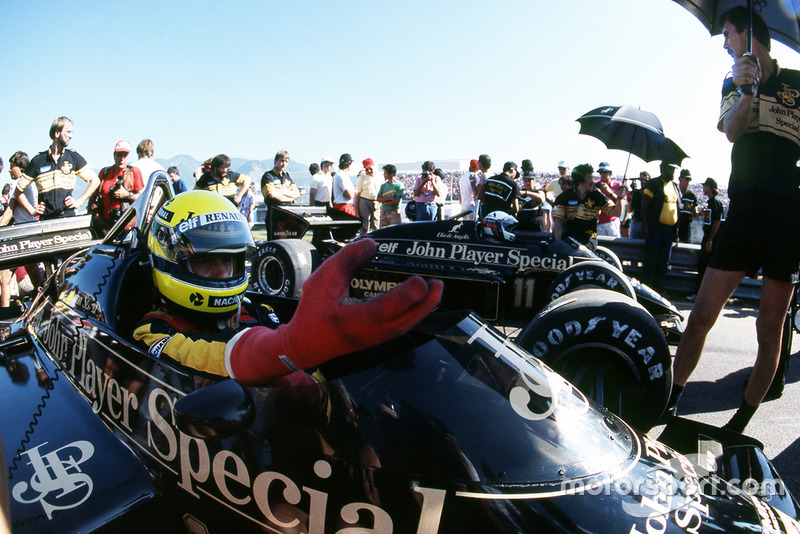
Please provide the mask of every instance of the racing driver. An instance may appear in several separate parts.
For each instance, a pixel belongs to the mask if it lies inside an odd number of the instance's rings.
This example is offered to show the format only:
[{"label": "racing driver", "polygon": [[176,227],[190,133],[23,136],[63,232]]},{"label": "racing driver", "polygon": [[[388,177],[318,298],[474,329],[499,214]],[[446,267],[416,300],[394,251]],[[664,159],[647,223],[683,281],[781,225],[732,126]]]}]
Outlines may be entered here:
[{"label": "racing driver", "polygon": [[246,385],[265,384],[284,376],[289,383],[303,383],[312,379],[301,370],[313,367],[338,356],[379,344],[408,331],[439,304],[443,286],[441,281],[412,277],[389,292],[366,301],[348,297],[349,282],[357,268],[372,257],[377,246],[373,240],[365,239],[352,243],[330,258],[304,283],[302,296],[291,322],[273,329],[264,326],[240,327],[240,318],[245,319],[241,306],[248,281],[245,265],[245,256],[254,246],[248,223],[229,200],[212,192],[196,190],[180,194],[166,202],[158,212],[149,232],[147,243],[152,264],[152,274],[159,301],[157,308],[146,314],[134,330],[134,337],[153,357],[173,359],[183,365],[214,375],[229,376]]}]

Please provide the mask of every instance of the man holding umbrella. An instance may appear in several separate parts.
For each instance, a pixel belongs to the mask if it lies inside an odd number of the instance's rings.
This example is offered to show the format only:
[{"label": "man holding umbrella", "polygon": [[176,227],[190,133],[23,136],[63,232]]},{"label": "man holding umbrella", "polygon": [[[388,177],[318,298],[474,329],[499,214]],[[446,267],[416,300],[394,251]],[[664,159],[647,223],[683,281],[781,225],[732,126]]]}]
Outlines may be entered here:
[{"label": "man holding umbrella", "polygon": [[763,399],[774,377],[779,358],[783,323],[800,269],[800,171],[797,166],[800,153],[800,72],[781,69],[771,57],[769,29],[758,13],[753,13],[753,31],[752,54],[747,56],[747,8],[737,7],[721,15],[725,48],[734,59],[731,76],[725,80],[718,127],[732,143],[732,169],[728,189],[731,202],[727,219],[715,244],[709,264],[674,360],[674,387],[668,410],[674,410],[681,392],[700,358],[708,332],[715,322],[727,300],[745,275],[753,276],[761,268],[763,276],[761,299],[757,324],[758,354],[746,388],[741,406],[725,427],[742,433]]}]

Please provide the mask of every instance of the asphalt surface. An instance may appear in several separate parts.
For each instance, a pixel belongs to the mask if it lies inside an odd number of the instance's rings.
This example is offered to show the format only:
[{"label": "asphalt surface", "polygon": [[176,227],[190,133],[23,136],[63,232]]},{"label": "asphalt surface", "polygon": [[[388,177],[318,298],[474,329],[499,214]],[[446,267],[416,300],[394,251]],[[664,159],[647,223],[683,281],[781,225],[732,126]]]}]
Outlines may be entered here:
[{"label": "asphalt surface", "polygon": [[[755,328],[758,300],[731,299],[709,335],[703,356],[685,389],[678,407],[678,412],[680,416],[721,427],[728,421],[741,403],[746,381],[755,358],[757,348]],[[748,426],[745,433],[764,443],[764,451],[796,499],[800,497],[800,418],[796,412],[800,402],[800,334],[793,333],[792,355],[787,370],[785,391],[780,399],[763,403]],[[692,304],[676,296],[672,301],[687,318]],[[656,427],[649,434],[657,437],[664,427]]]}]

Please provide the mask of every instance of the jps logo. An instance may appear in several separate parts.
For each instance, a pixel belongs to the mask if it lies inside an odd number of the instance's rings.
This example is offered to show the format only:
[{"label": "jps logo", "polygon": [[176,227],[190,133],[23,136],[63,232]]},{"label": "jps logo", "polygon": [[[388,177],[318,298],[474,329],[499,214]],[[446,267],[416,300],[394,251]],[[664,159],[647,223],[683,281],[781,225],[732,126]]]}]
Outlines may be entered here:
[{"label": "jps logo", "polygon": [[54,511],[75,508],[88,499],[92,492],[93,482],[89,475],[81,471],[80,465],[94,455],[94,445],[87,441],[80,440],[68,444],[44,455],[40,450],[48,443],[43,443],[23,453],[29,459],[28,464],[35,470],[29,482],[21,481],[13,486],[12,495],[17,502],[27,504],[40,503],[50,520]]},{"label": "jps logo", "polygon": [[781,84],[783,88],[777,95],[781,100],[783,104],[789,107],[794,107],[797,98],[800,97],[800,92],[796,89],[790,88],[787,84],[783,83]]}]

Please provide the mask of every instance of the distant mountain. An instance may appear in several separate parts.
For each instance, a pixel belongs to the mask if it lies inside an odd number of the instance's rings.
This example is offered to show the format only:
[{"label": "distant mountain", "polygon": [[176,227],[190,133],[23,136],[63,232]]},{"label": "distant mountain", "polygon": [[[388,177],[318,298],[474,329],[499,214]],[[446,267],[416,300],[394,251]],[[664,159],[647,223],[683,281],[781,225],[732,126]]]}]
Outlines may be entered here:
[{"label": "distant mountain", "polygon": [[[253,181],[260,185],[260,179],[263,174],[274,166],[274,159],[259,160],[231,157],[231,170],[248,175]],[[193,173],[203,162],[188,155],[178,155],[169,159],[155,158],[157,162],[167,168],[174,166],[178,168],[181,178],[190,190],[194,183]],[[307,164],[291,160],[286,169],[300,186],[307,187],[310,180]]]}]

